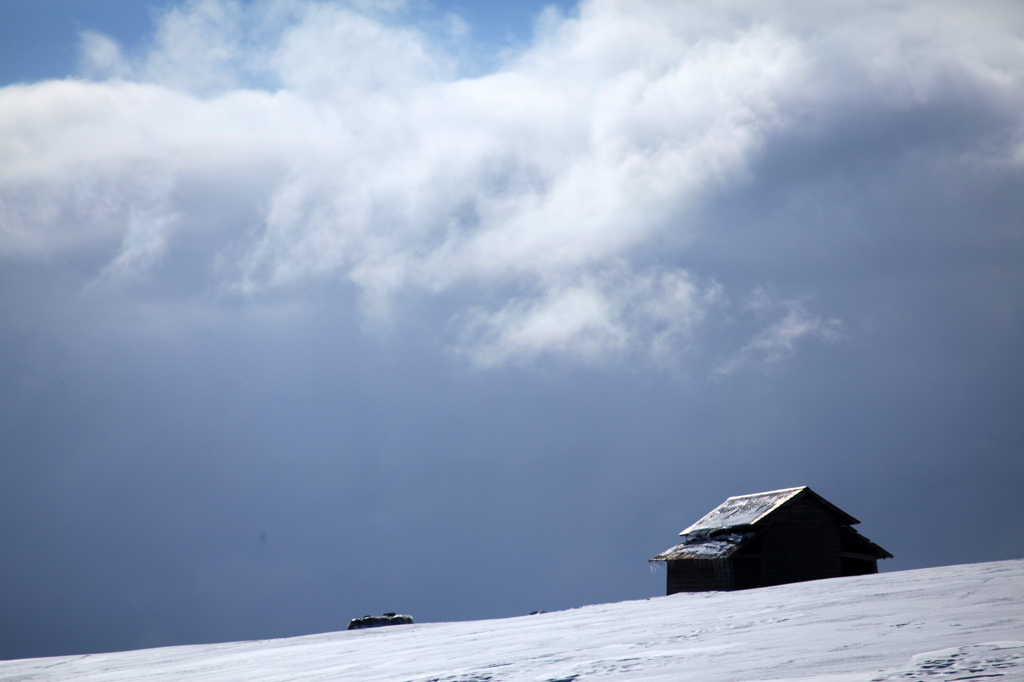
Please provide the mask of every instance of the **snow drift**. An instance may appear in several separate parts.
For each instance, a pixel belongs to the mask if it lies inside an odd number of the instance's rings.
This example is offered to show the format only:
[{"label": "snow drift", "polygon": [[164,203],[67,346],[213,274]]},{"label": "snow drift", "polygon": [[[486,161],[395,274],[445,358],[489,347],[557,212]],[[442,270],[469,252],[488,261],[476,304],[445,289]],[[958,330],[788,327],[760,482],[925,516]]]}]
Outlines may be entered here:
[{"label": "snow drift", "polygon": [[557,681],[603,679],[734,681],[773,680],[1024,680],[1024,559],[826,580],[731,593],[685,593],[639,601],[588,606],[567,611],[488,621],[422,624],[263,641],[184,646],[126,652],[0,662],[0,680],[84,679],[94,682],[137,679],[198,681],[361,680],[416,682],[497,682],[503,680]]}]

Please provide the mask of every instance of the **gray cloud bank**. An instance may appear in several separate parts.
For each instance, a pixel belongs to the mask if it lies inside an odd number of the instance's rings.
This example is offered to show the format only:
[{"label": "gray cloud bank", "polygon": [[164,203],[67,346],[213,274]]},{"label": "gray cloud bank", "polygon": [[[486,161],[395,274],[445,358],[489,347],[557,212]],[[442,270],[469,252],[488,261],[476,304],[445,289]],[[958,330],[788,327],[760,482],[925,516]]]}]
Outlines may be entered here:
[{"label": "gray cloud bank", "polygon": [[149,42],[129,48],[88,30],[81,37],[81,77],[0,88],[0,548],[0,656],[24,656],[295,634],[343,627],[348,618],[396,609],[426,620],[481,618],[658,594],[663,576],[647,576],[645,560],[727,495],[808,484],[865,522],[864,533],[896,554],[895,568],[1018,557],[1024,552],[1024,116],[1024,7],[1015,2],[592,2],[539,16],[532,40],[481,74],[470,25],[411,4],[193,1],[159,16]]}]

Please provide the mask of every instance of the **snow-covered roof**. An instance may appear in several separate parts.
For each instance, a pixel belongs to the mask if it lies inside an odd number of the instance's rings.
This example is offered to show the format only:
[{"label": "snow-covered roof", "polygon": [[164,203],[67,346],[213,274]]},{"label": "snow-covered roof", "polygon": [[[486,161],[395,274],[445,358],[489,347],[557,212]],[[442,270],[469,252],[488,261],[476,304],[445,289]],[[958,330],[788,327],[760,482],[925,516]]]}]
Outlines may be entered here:
[{"label": "snow-covered roof", "polygon": [[790,501],[804,494],[811,495],[838,515],[841,523],[851,525],[860,522],[822,498],[807,487],[803,486],[794,488],[731,497],[681,533],[680,537],[695,534],[707,536],[717,531],[757,524],[767,516]]},{"label": "snow-covered roof", "polygon": [[660,561],[684,559],[724,558],[729,556],[757,533],[751,532],[744,533],[728,533],[718,534],[713,537],[689,536],[681,543],[663,552],[649,561]]}]

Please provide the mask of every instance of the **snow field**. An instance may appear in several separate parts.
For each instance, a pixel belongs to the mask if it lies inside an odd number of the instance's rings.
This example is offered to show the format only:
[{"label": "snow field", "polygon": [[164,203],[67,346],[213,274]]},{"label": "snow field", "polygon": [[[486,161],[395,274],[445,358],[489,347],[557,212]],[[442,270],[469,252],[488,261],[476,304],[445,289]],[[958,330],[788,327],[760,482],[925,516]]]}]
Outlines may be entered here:
[{"label": "snow field", "polygon": [[975,680],[1024,681],[1024,559],[826,580],[731,593],[690,593],[498,620],[419,624],[321,634],[277,640],[182,646],[135,651],[0,662],[0,681],[69,680],[108,682],[132,680],[202,682],[212,681],[361,680],[380,682],[500,682],[506,680],[561,682],[580,680],[664,680],[714,682],[814,680],[879,682],[893,680]]}]

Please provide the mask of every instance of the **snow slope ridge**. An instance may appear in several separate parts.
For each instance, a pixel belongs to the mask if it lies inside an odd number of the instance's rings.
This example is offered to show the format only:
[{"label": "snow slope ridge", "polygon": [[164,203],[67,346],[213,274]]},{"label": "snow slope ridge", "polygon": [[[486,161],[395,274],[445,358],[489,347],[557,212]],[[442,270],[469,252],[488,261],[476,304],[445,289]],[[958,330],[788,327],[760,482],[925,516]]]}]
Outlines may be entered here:
[{"label": "snow slope ridge", "polygon": [[819,680],[850,682],[977,680],[1024,681],[1024,559],[826,580],[730,593],[688,593],[500,620],[422,624],[331,633],[276,640],[184,646],[126,652],[0,662],[0,680],[188,681],[370,680],[388,682],[462,682],[616,680],[746,681]]}]

